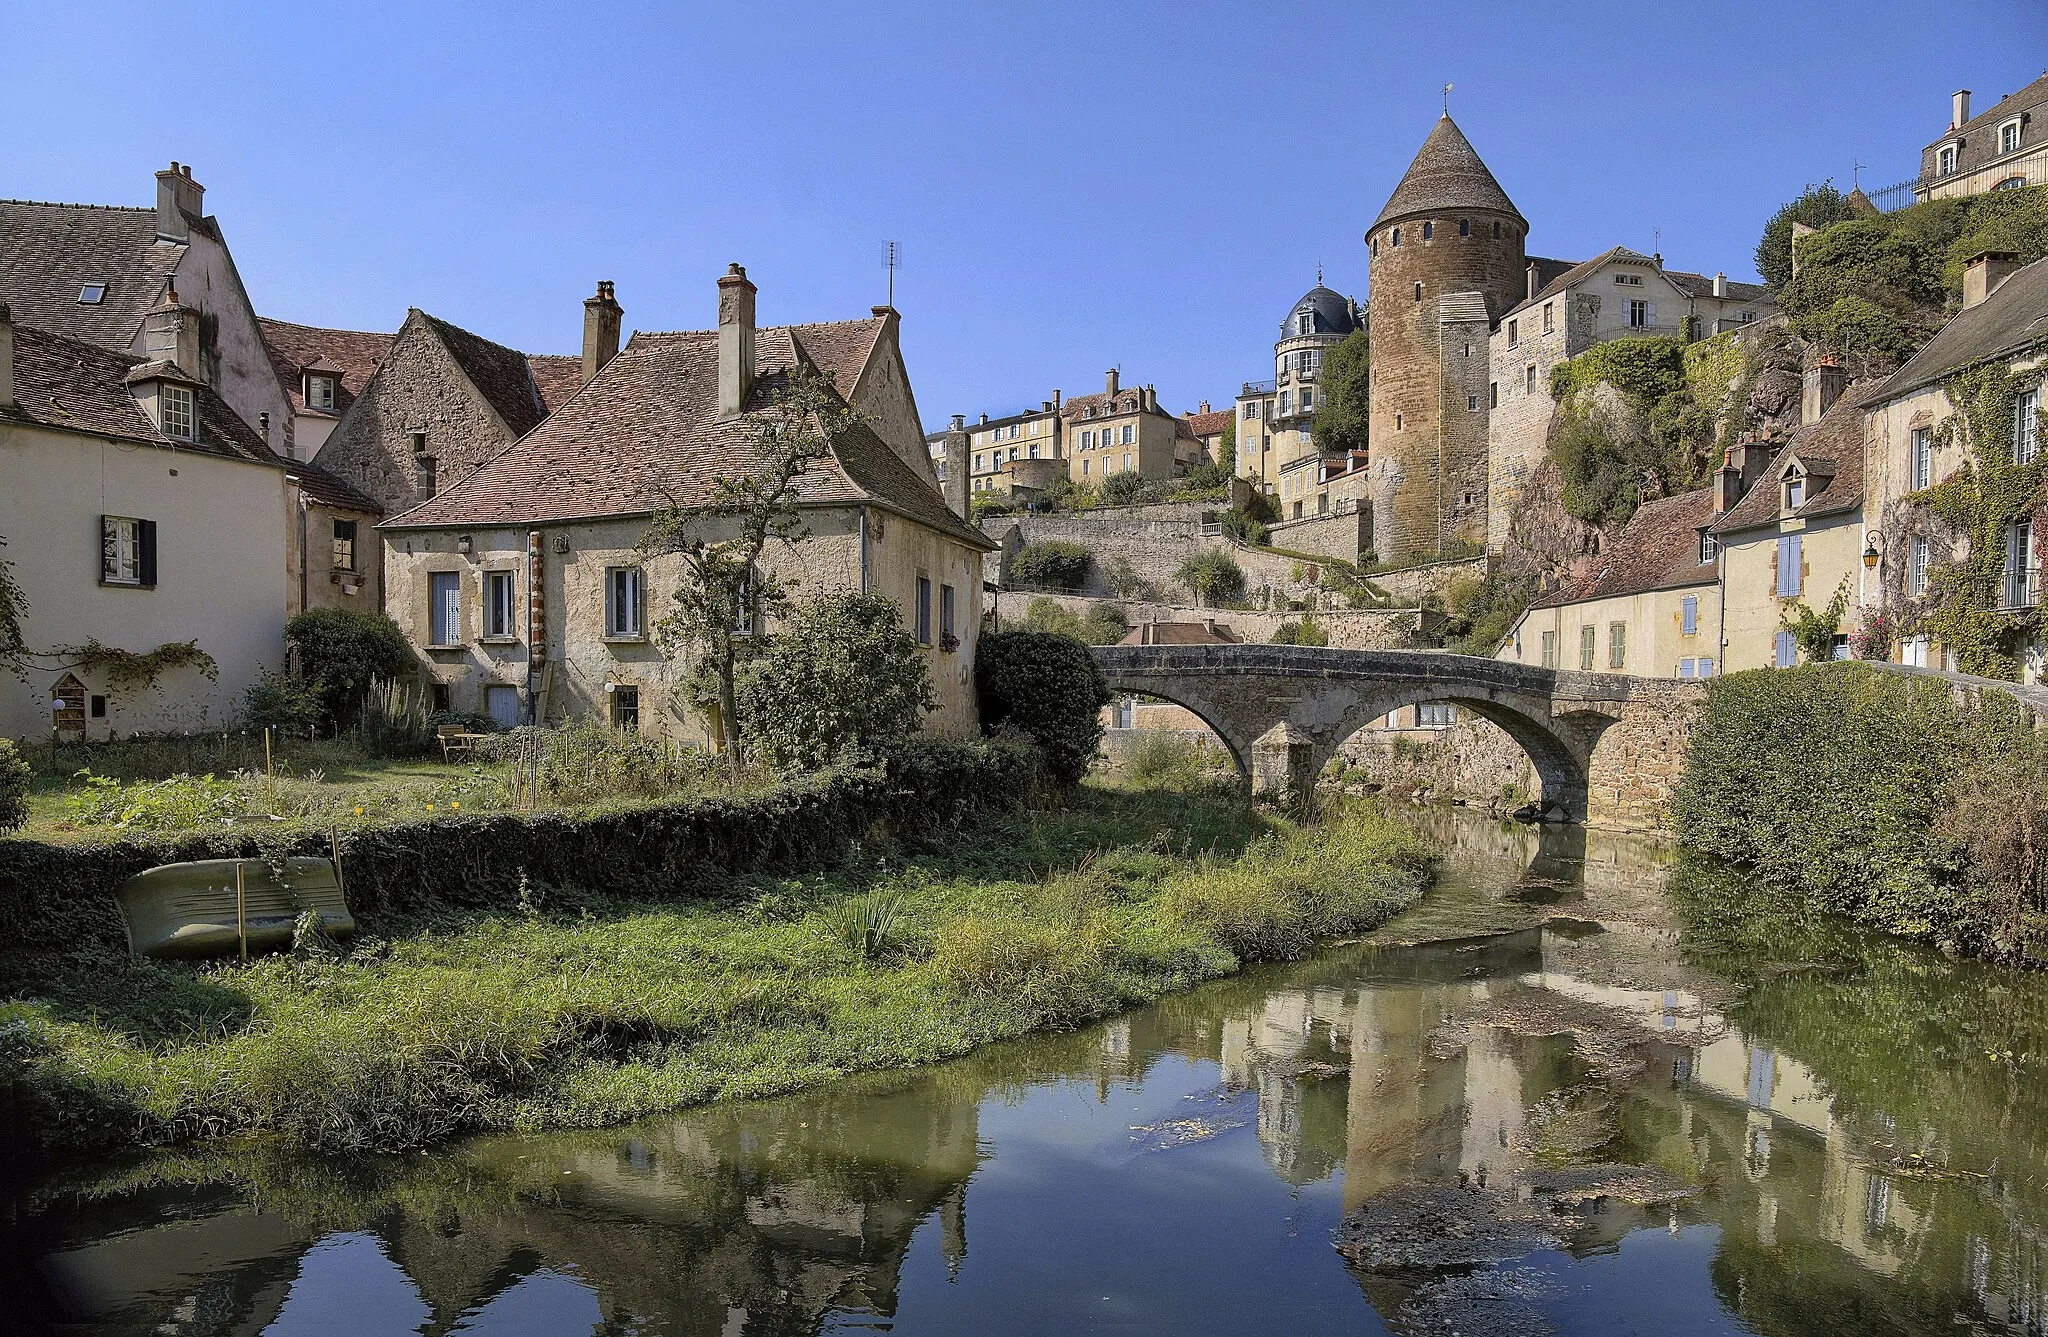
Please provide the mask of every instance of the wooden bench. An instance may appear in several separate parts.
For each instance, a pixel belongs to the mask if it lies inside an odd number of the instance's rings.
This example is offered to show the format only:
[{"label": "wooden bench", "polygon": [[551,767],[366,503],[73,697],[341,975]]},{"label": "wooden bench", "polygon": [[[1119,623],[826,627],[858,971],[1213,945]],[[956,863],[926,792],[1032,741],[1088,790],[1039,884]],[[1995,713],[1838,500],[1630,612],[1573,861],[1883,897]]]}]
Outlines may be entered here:
[{"label": "wooden bench", "polygon": [[437,726],[436,734],[445,762],[459,758],[470,758],[474,756],[476,743],[487,735],[468,731],[462,725],[450,723]]}]

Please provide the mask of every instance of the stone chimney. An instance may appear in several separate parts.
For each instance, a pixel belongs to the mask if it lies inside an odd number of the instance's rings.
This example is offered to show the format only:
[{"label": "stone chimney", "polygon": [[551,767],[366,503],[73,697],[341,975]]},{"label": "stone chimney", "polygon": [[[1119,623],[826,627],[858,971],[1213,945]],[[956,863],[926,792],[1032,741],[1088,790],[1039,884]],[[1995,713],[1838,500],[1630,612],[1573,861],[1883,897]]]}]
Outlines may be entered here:
[{"label": "stone chimney", "polygon": [[1118,393],[1119,387],[1119,371],[1115,368],[1111,368],[1106,373],[1106,394],[1112,397]]},{"label": "stone chimney", "polygon": [[1061,390],[1056,388],[1052,400],[1052,407],[1056,410],[1061,407],[1063,400]]},{"label": "stone chimney", "polygon": [[1963,309],[1968,309],[1985,301],[2020,266],[2015,254],[1999,251],[1984,251],[1970,258],[1966,263],[1963,280]]},{"label": "stone chimney", "polygon": [[156,240],[163,242],[185,242],[189,237],[189,226],[185,217],[203,217],[203,187],[192,179],[191,167],[173,161],[168,169],[156,173],[157,188],[156,207]]},{"label": "stone chimney", "polygon": [[1848,383],[1848,372],[1836,363],[1833,355],[1823,355],[1815,365],[1803,372],[1801,426],[1809,426],[1818,421],[1836,401]]},{"label": "stone chimney", "polygon": [[1726,272],[1717,272],[1713,279],[1712,294],[1715,298],[1724,299],[1728,296],[1728,286]]},{"label": "stone chimney", "polygon": [[598,281],[595,295],[584,300],[581,384],[588,384],[595,376],[619,351],[623,311],[615,299],[613,281]]},{"label": "stone chimney", "polygon": [[744,412],[755,376],[756,290],[740,264],[731,263],[726,274],[718,278],[718,364],[719,408],[721,416],[730,417]]},{"label": "stone chimney", "polygon": [[1971,90],[1963,89],[1952,94],[1952,119],[1950,129],[1959,129],[1970,120],[1970,104]]},{"label": "stone chimney", "polygon": [[1538,266],[1533,262],[1526,265],[1525,280],[1526,285],[1525,300],[1532,300],[1537,296],[1540,286]]},{"label": "stone chimney", "polygon": [[979,416],[979,421],[977,425],[986,425],[988,421],[988,414],[984,411]]},{"label": "stone chimney", "polygon": [[1717,516],[1733,509],[1743,495],[1742,471],[1735,458],[1735,450],[1732,448],[1724,454],[1724,463],[1716,473],[1713,512]]},{"label": "stone chimney", "polygon": [[14,331],[10,307],[0,302],[0,408],[10,407],[15,403],[14,388]]},{"label": "stone chimney", "polygon": [[146,360],[171,362],[188,375],[198,377],[202,372],[200,352],[200,312],[180,302],[173,280],[168,282],[161,301],[145,315],[143,322],[143,350]]},{"label": "stone chimney", "polygon": [[941,447],[945,473],[943,493],[947,508],[963,519],[970,514],[970,479],[969,456],[970,436],[966,429],[964,414],[954,414]]},{"label": "stone chimney", "polygon": [[1197,413],[1200,415],[1206,415],[1212,412],[1210,401],[1204,400],[1199,402]]},{"label": "stone chimney", "polygon": [[1052,400],[1045,400],[1041,402],[1041,412],[1049,413],[1054,409],[1054,403]]},{"label": "stone chimney", "polygon": [[1154,386],[1147,384],[1143,389],[1143,409],[1148,412],[1157,412],[1156,390]]}]

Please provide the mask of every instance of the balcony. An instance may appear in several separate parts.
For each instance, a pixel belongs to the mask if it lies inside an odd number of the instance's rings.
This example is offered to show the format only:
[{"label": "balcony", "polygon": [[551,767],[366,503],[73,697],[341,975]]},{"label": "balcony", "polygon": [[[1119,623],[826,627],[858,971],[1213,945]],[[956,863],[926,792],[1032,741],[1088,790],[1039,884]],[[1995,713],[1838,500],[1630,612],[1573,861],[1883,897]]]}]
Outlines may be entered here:
[{"label": "balcony", "polygon": [[2030,609],[2037,606],[2040,601],[2041,572],[2037,568],[2022,570],[2007,569],[2001,584],[2001,596],[2000,611]]},{"label": "balcony", "polygon": [[1243,383],[1240,398],[1249,397],[1275,393],[1277,386],[1272,379],[1262,381],[1248,381]]}]

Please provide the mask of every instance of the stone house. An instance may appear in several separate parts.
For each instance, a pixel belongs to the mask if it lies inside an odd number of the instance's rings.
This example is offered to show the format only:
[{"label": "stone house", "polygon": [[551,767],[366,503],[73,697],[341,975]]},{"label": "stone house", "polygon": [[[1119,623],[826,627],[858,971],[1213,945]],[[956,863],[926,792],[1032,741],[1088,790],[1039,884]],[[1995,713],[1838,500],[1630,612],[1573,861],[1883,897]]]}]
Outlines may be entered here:
[{"label": "stone house", "polygon": [[1185,420],[1160,409],[1154,386],[1122,387],[1118,370],[1107,371],[1104,392],[1079,396],[1055,406],[1062,418],[1067,447],[1068,475],[1073,482],[1099,484],[1115,474],[1135,472],[1147,480],[1169,478],[1185,473],[1199,463],[1202,449]]},{"label": "stone house", "polygon": [[685,743],[713,743],[719,724],[692,705],[685,685],[692,665],[667,655],[654,632],[683,576],[676,558],[644,562],[635,549],[657,509],[704,496],[717,478],[744,471],[755,428],[746,416],[778,381],[803,367],[822,373],[863,419],[831,440],[831,455],[803,475],[798,496],[805,540],[771,547],[762,562],[800,600],[834,590],[877,592],[892,598],[925,653],[940,705],[927,727],[964,736],[976,728],[971,669],[980,626],[981,556],[994,545],[948,508],[938,489],[896,341],[897,313],[884,307],[861,321],[755,329],[755,286],[736,266],[720,280],[717,331],[638,334],[544,421],[474,471],[383,523],[387,609],[418,647],[438,705],[487,712],[503,722],[590,715]]},{"label": "stone house", "polygon": [[[2048,316],[2048,260],[2017,268],[2008,256],[1989,254],[1974,257],[1965,268],[1963,307],[1909,361],[1875,390],[1866,403],[1867,481],[1872,528],[1866,544],[1881,577],[1866,601],[1895,613],[1907,633],[1897,652],[1903,662],[1924,666],[1951,666],[1950,650],[1910,627],[1914,614],[1926,606],[1931,574],[1941,565],[1968,554],[1967,538],[1951,532],[1911,497],[1976,462],[1983,443],[1973,442],[1947,389],[1950,377],[1977,367],[2003,367],[2014,379],[2011,421],[1997,424],[2008,433],[2012,458],[2021,463],[2039,459],[2042,440],[2042,381],[2048,366],[2048,342],[2041,329]],[[2040,604],[2041,541],[2032,515],[2005,524],[1998,611],[2022,614]],[[2042,640],[2037,632],[2020,649],[2024,680],[2038,683],[2044,675]]]},{"label": "stone house", "polygon": [[1618,536],[1603,548],[1597,569],[1535,600],[1514,625],[1496,657],[1546,667],[1681,678],[1712,677],[1718,669],[1721,635],[1718,563],[1708,529],[1715,519],[1712,488],[1643,502]]},{"label": "stone house", "polygon": [[[27,602],[23,640],[36,657],[21,679],[0,674],[0,735],[105,739],[111,735],[216,728],[232,722],[260,669],[280,662],[287,601],[284,563],[287,487],[284,464],[207,378],[203,313],[171,295],[138,315],[138,340],[155,357],[16,322],[0,303],[0,532]],[[119,664],[93,646],[136,655],[188,640],[213,659],[216,678],[186,664],[141,681],[122,677]]]},{"label": "stone house", "polygon": [[1488,497],[1487,546],[1495,552],[1505,548],[1529,478],[1545,458],[1548,432],[1556,405],[1550,394],[1551,370],[1599,343],[1623,337],[1674,336],[1694,340],[1744,328],[1777,313],[1763,286],[1665,269],[1660,258],[1619,246],[1580,264],[1531,257],[1526,264],[1524,296],[1501,316],[1488,341]]},{"label": "stone house", "polygon": [[1801,426],[1758,467],[1759,443],[1751,443],[1731,455],[1716,478],[1717,500],[1736,498],[1706,531],[1720,548],[1722,672],[1795,664],[1799,654],[1783,619],[1800,604],[1819,611],[1846,585],[1849,600],[1842,633],[1835,638],[1835,657],[1847,656],[1847,634],[1862,604],[1876,591],[1863,564],[1865,451],[1862,397],[1846,392],[1846,378],[1837,367],[1823,365],[1807,370]]},{"label": "stone house", "polygon": [[1245,383],[1233,409],[1239,421],[1235,475],[1274,498],[1285,520],[1370,508],[1366,496],[1366,454],[1363,450],[1326,455],[1314,444],[1313,423],[1319,403],[1321,368],[1327,354],[1364,325],[1364,316],[1356,302],[1319,283],[1290,307],[1274,347],[1275,377],[1270,381]]},{"label": "stone house", "polygon": [[955,419],[955,428],[967,432],[968,495],[1038,492],[1067,473],[1067,440],[1064,428],[1062,393],[1057,390],[1039,408],[992,419],[984,412],[974,424],[965,422],[964,416]]},{"label": "stone house", "polygon": [[2001,98],[1987,111],[1972,117],[1970,89],[1958,90],[1952,97],[1950,122],[1942,135],[1923,147],[1921,170],[1913,188],[1916,201],[1972,195],[1995,190],[2048,184],[2048,129],[2042,118],[2048,114],[2048,72],[2018,91]]},{"label": "stone house", "polygon": [[1231,428],[1234,415],[1231,409],[1213,410],[1208,400],[1202,400],[1197,409],[1183,415],[1187,420],[1190,433],[1200,445],[1209,462],[1219,464],[1223,462],[1224,436]]}]

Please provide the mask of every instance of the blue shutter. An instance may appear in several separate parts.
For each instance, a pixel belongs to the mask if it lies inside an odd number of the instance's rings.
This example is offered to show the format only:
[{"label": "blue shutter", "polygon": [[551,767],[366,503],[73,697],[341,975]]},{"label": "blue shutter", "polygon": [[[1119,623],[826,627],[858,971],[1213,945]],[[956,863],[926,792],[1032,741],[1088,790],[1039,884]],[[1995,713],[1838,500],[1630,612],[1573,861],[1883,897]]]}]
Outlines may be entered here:
[{"label": "blue shutter", "polygon": [[1797,597],[1801,592],[1802,538],[1798,535],[1789,535],[1778,539],[1778,577],[1776,593],[1781,598]]},{"label": "blue shutter", "polygon": [[1789,667],[1795,664],[1796,654],[1793,633],[1782,630],[1776,633],[1774,640],[1774,667]]},{"label": "blue shutter", "polygon": [[1697,633],[1698,600],[1696,596],[1686,596],[1682,601],[1682,633],[1686,635],[1693,635]]}]

